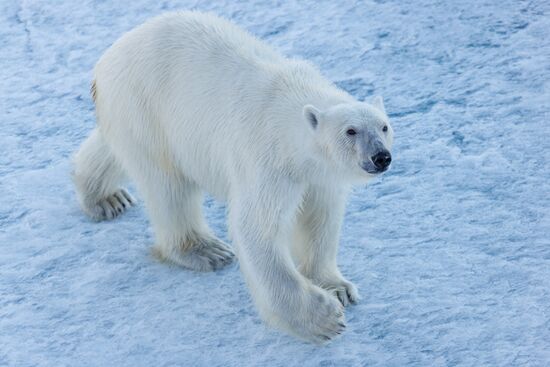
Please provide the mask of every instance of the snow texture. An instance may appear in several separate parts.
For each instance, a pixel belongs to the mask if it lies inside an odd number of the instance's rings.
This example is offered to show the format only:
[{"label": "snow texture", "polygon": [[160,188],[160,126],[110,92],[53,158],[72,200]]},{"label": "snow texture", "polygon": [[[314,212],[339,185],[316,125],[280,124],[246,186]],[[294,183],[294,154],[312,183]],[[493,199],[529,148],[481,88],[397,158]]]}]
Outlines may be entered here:
[{"label": "snow texture", "polygon": [[[546,1],[396,1],[337,2],[299,1],[81,1],[2,0],[0,10],[0,365],[21,366],[550,366],[550,166],[550,3]],[[342,272],[359,286],[363,302],[347,310],[347,332],[324,348],[307,344],[266,327],[258,317],[236,264],[216,273],[200,274],[158,263],[149,253],[153,238],[142,204],[113,222],[93,223],[79,210],[70,177],[72,154],[96,124],[89,89],[93,64],[120,35],[153,16],[172,9],[211,10],[234,21],[289,55],[314,61],[326,76],[360,99],[376,94],[383,95],[397,135],[393,167],[385,176],[353,192],[345,219],[339,259]],[[227,238],[224,205],[207,198],[204,206],[209,222],[221,238]]]}]

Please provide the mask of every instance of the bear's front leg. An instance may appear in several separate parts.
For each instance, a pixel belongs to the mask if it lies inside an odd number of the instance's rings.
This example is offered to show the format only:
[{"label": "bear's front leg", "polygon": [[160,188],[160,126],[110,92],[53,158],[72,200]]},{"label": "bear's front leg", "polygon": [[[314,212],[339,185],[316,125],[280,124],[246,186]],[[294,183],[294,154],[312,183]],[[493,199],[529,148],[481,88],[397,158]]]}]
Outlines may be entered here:
[{"label": "bear's front leg", "polygon": [[347,196],[347,190],[339,188],[315,186],[311,185],[306,192],[300,213],[296,222],[293,243],[293,253],[300,272],[314,283],[335,295],[344,306],[358,302],[359,296],[356,286],[344,278],[337,266],[337,256],[341,225],[344,215]]},{"label": "bear's front leg", "polygon": [[345,329],[343,307],[334,296],[302,276],[293,263],[287,244],[290,239],[291,227],[302,198],[303,190],[295,184],[280,178],[244,185],[246,192],[234,193],[230,203],[229,217],[231,230],[241,269],[262,318],[271,325],[278,327],[306,340],[318,343],[323,343],[339,335]]}]

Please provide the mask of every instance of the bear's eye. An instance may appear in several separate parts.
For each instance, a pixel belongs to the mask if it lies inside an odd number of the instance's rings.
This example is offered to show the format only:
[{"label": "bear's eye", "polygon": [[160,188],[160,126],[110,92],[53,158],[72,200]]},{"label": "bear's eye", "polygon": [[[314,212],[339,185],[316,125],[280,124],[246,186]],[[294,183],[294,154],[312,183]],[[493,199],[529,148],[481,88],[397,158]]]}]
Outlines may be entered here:
[{"label": "bear's eye", "polygon": [[347,130],[346,133],[347,135],[352,136],[356,135],[357,133],[357,131],[355,129],[351,128]]},{"label": "bear's eye", "polygon": [[387,132],[388,130],[388,129],[387,125],[385,125],[382,130],[383,132]]}]

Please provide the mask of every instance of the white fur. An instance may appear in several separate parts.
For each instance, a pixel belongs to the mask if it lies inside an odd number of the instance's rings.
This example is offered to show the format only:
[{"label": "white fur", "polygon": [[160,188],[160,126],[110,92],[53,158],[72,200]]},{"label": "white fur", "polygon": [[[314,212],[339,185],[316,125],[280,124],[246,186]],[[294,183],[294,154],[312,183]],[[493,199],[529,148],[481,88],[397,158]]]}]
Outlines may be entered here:
[{"label": "white fur", "polygon": [[[230,231],[244,276],[261,314],[266,321],[308,340],[322,343],[342,332],[344,325],[342,305],[357,301],[357,289],[340,274],[336,262],[338,239],[348,191],[352,184],[365,182],[372,177],[359,166],[360,161],[369,160],[372,139],[390,150],[393,134],[380,98],[372,104],[357,101],[325,79],[309,63],[285,58],[265,44],[229,22],[209,14],[194,12],[178,12],[158,17],[124,35],[102,56],[95,68],[94,94],[98,125],[76,156],[75,180],[81,205],[95,219],[115,217],[133,200],[119,185],[125,172],[134,180],[145,201],[156,235],[155,251],[160,258],[196,270],[214,270],[231,261],[232,251],[212,234],[201,214],[202,189],[228,202]],[[346,131],[351,125],[365,134],[348,137]],[[388,132],[382,133],[383,124],[389,126]]]}]

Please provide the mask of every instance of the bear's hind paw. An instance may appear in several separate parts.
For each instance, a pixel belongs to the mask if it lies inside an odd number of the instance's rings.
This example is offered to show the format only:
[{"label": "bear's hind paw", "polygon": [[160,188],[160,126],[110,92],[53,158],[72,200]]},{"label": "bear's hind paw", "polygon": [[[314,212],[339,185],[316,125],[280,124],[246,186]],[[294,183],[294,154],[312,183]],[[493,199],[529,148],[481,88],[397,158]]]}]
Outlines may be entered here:
[{"label": "bear's hind paw", "polygon": [[155,246],[154,250],[154,255],[160,259],[192,270],[204,272],[213,271],[220,269],[233,261],[235,256],[232,250],[223,242],[215,238],[201,238],[194,241],[193,246],[185,246],[189,249],[183,251],[181,247],[174,248],[168,251],[160,246]]},{"label": "bear's hind paw", "polygon": [[109,220],[113,219],[125,212],[131,206],[135,205],[136,200],[123,188],[116,191],[107,197],[100,199],[92,205],[84,209],[90,217],[96,221]]}]

